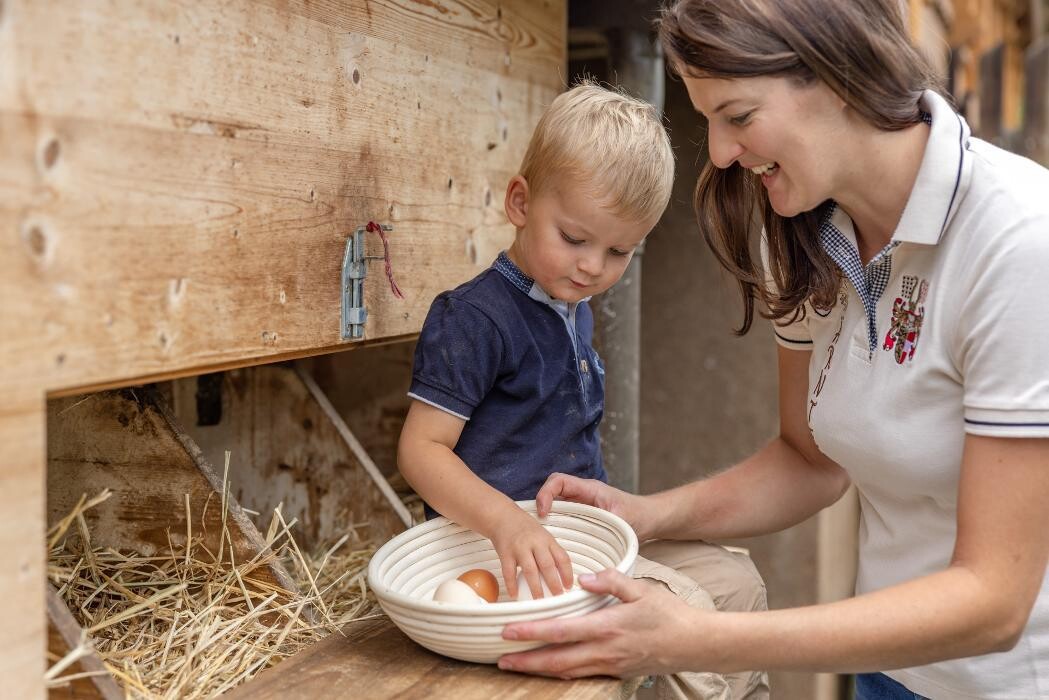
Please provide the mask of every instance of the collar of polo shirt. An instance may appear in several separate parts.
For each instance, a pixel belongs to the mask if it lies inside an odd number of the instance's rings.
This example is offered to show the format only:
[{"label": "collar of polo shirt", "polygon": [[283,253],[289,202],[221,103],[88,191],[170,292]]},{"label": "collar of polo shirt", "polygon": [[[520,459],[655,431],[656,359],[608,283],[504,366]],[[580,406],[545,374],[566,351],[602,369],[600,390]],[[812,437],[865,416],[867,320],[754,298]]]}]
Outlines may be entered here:
[{"label": "collar of polo shirt", "polygon": [[932,118],[931,130],[915,184],[893,237],[893,241],[935,245],[950,222],[967,188],[971,172],[971,163],[967,151],[971,130],[965,121],[942,96],[932,90],[925,90],[919,104]]}]

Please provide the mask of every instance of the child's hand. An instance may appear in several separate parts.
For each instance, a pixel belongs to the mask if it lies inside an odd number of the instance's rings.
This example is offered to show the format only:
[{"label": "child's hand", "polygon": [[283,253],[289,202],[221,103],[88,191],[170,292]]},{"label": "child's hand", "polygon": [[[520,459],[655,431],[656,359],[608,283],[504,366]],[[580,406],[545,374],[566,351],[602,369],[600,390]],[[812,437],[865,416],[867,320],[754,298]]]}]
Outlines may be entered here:
[{"label": "child's hand", "polygon": [[573,572],[569,556],[552,535],[529,514],[521,510],[503,520],[491,537],[493,544],[500,559],[504,581],[510,598],[517,600],[517,569],[520,568],[534,599],[542,598],[543,594],[541,578],[552,595],[558,595],[571,586],[573,579]]}]

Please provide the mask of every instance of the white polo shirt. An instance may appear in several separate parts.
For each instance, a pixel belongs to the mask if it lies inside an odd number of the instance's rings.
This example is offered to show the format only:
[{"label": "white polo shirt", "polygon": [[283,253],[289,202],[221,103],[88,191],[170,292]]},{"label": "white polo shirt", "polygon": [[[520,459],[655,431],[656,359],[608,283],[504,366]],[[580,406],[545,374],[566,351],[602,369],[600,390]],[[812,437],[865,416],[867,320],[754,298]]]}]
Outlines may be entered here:
[{"label": "white polo shirt", "polygon": [[[947,568],[956,538],[957,494],[965,433],[1009,437],[1049,437],[1049,170],[970,136],[968,126],[941,96],[926,91],[921,108],[931,115],[931,130],[918,177],[891,243],[865,267],[859,261],[852,221],[838,208],[821,230],[821,242],[846,273],[836,305],[827,312],[808,307],[805,320],[776,328],[777,341],[785,347],[810,351],[808,423],[820,450],[847,470],[859,490],[861,505],[857,593],[870,592]],[[933,698],[1049,698],[1049,581],[1045,579],[1022,640],[1010,652],[950,661],[886,673],[915,692]]]}]

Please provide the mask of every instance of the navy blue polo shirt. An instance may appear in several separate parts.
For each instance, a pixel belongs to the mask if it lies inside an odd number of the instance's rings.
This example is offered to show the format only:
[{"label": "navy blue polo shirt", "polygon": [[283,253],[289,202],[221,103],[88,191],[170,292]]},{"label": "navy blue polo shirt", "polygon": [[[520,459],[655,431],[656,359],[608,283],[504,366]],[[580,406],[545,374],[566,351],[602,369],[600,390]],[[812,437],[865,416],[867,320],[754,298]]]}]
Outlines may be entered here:
[{"label": "navy blue polo shirt", "polygon": [[[515,500],[533,499],[548,476],[555,471],[608,481],[602,463],[598,428],[603,414],[603,366],[592,347],[593,317],[586,300],[571,304],[553,300],[502,252],[491,268],[456,289],[439,294],[431,305],[417,344],[409,396],[460,417],[467,422],[453,451],[484,481]],[[435,513],[427,506],[427,517]]]}]

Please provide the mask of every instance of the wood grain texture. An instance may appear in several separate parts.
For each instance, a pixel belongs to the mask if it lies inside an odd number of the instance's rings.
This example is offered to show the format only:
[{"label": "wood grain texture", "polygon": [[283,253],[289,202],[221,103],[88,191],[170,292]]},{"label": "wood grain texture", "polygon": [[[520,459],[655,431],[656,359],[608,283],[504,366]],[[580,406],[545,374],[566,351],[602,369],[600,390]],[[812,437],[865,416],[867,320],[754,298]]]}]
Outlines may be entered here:
[{"label": "wood grain texture", "polygon": [[221,420],[213,425],[200,425],[197,401],[198,379],[185,379],[174,382],[174,409],[181,423],[200,446],[208,462],[220,458],[226,449],[232,450],[230,482],[239,504],[258,513],[261,521],[268,522],[274,508],[280,503],[286,519],[297,518],[301,524],[293,531],[301,547],[308,550],[330,545],[354,526],[360,538],[380,544],[406,528],[393,506],[344,442],[331,421],[307,389],[297,372],[289,366],[273,365],[226,372],[221,377]]},{"label": "wood grain texture", "polygon": [[[373,265],[366,286],[367,338],[379,339],[416,333],[433,295],[476,274],[513,235],[501,209],[502,193],[543,106],[558,92],[563,56],[563,5],[520,2],[501,8],[494,2],[214,3],[20,2],[8,0],[0,28],[10,43],[1,55],[8,79],[0,90],[0,128],[6,148],[0,150],[0,227],[15,275],[1,283],[18,292],[15,319],[34,331],[12,341],[15,357],[47,348],[47,388],[90,387],[155,377],[186,368],[205,368],[339,348],[339,271],[345,239],[354,228],[373,218],[394,225],[390,251],[405,300],[393,298],[379,265]],[[369,254],[382,248],[372,239]]]},{"label": "wood grain texture", "polygon": [[[39,699],[44,697],[43,678],[47,645],[47,618],[45,610],[45,528],[44,523],[45,403],[43,394],[24,390],[14,381],[7,382],[0,369],[0,504],[3,520],[0,530],[0,548],[5,560],[0,569],[0,647],[5,651],[0,657],[0,676],[3,680],[4,693],[13,698]],[[6,302],[0,318],[5,316],[7,307]]]},{"label": "wood grain texture", "polygon": [[374,347],[368,347],[350,352],[329,354],[302,361],[340,414],[387,477],[397,475],[396,457],[397,444],[411,401],[407,395],[410,385],[415,342],[403,342]]},{"label": "wood grain texture", "polygon": [[232,700],[321,700],[352,697],[413,699],[434,698],[454,698],[458,700],[488,700],[492,698],[530,700],[606,700],[630,697],[639,685],[636,679],[624,681],[608,678],[596,678],[567,681],[503,672],[495,666],[462,662],[435,654],[415,644],[385,617],[350,624],[343,628],[343,635],[335,634],[265,672],[225,696]]},{"label": "wood grain texture", "polygon": [[473,276],[511,239],[500,205],[505,180],[515,171],[539,112],[561,87],[565,54],[565,2],[470,0],[146,1],[0,0],[0,334],[0,482],[5,520],[0,541],[10,563],[0,570],[0,613],[4,618],[0,673],[16,698],[43,698],[44,606],[44,397],[345,349],[339,337],[339,266],[347,234],[371,218],[395,225],[390,246],[404,301],[393,299],[378,267],[374,267],[364,290],[370,317],[366,343],[412,336],[434,294]]},{"label": "wood grain texture", "polygon": [[[186,540],[185,494],[189,494],[193,536],[201,536],[208,550],[217,553],[222,525],[222,473],[216,473],[168,413],[141,389],[132,389],[50,401],[48,409],[48,519],[52,524],[70,512],[84,493],[91,497],[106,487],[113,491],[113,497],[85,513],[94,546],[131,550],[148,557],[169,550],[169,544],[181,549]],[[246,563],[265,547],[262,537],[234,498],[228,500],[227,526],[232,539],[235,562]],[[257,577],[293,591],[295,584],[278,561],[255,569]]]},{"label": "wood grain texture", "polygon": [[[48,693],[49,700],[77,700],[98,698],[102,700],[121,700],[125,697],[123,692],[106,669],[100,658],[92,651],[65,670],[60,676],[69,676],[86,673],[96,674],[92,676],[74,679],[64,686],[51,688]],[[49,626],[48,649],[56,661],[78,646],[82,630],[52,585],[47,585],[47,607]]]}]

